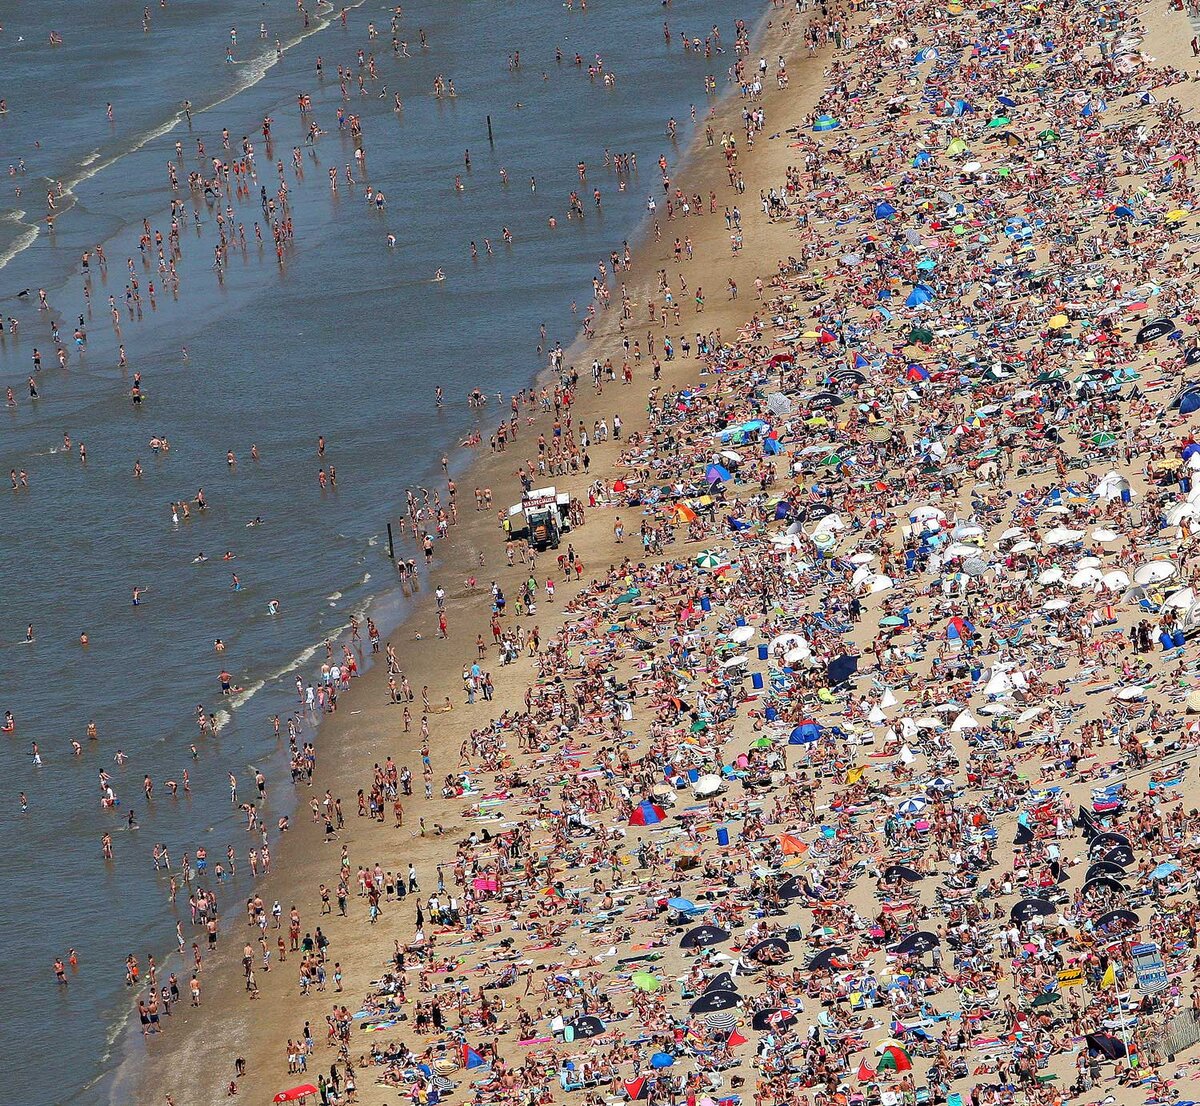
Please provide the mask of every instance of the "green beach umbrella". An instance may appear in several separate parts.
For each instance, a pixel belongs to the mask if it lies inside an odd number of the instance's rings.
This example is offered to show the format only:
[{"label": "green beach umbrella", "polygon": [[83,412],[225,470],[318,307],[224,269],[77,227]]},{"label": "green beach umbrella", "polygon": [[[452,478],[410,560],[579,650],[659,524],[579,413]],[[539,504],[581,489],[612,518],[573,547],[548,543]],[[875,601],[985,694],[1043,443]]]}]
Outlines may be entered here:
[{"label": "green beach umbrella", "polygon": [[721,567],[728,563],[724,558],[715,551],[709,550],[701,553],[697,556],[696,561],[698,567],[706,569],[713,569]]},{"label": "green beach umbrella", "polygon": [[820,463],[821,466],[828,467],[835,467],[840,466],[843,462],[839,455],[835,453],[829,453]]},{"label": "green beach umbrella", "polygon": [[1099,432],[1091,435],[1089,439],[1092,444],[1101,447],[1109,447],[1114,445],[1118,442],[1116,436],[1111,433],[1105,432]]},{"label": "green beach umbrella", "polygon": [[631,979],[632,986],[647,993],[653,993],[658,991],[661,987],[661,981],[654,975],[648,972],[642,971],[637,971],[632,974]]}]

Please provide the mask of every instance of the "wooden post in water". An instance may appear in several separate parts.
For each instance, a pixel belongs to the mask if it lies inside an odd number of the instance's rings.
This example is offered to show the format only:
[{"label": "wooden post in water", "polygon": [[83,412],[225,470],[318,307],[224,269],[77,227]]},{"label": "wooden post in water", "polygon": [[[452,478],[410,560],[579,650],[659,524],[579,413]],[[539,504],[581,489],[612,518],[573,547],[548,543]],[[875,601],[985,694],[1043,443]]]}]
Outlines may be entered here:
[{"label": "wooden post in water", "polygon": [[389,555],[390,559],[394,562],[395,560],[393,534],[390,520],[387,524],[387,531]]},{"label": "wooden post in water", "polygon": [[489,113],[486,118],[487,120],[487,124],[489,144],[494,145],[494,143],[491,118]]}]

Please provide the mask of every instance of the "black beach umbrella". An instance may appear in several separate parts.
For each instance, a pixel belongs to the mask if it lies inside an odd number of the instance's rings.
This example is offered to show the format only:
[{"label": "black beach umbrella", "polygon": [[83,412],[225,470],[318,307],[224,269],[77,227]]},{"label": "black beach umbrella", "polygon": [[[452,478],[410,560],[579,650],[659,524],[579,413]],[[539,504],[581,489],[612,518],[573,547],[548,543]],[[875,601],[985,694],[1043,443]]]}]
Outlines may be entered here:
[{"label": "black beach umbrella", "polygon": [[598,1036],[605,1031],[605,1023],[599,1018],[592,1015],[584,1015],[574,1019],[571,1023],[574,1032],[574,1036],[578,1039],[585,1039]]},{"label": "black beach umbrella", "polygon": [[1145,325],[1137,332],[1136,343],[1141,344],[1164,337],[1172,333],[1177,328],[1174,320],[1167,318],[1161,318]]},{"label": "black beach umbrella", "polygon": [[721,972],[708,981],[704,988],[704,993],[719,990],[737,991],[737,986],[732,976],[729,972]]},{"label": "black beach umbrella", "polygon": [[807,405],[810,409],[819,410],[838,406],[843,404],[843,399],[834,393],[829,391],[825,391],[814,395],[807,400]]},{"label": "black beach umbrella", "polygon": [[1105,831],[1095,835],[1089,842],[1089,849],[1093,854],[1102,848],[1107,848],[1121,845],[1130,846],[1130,841],[1125,835],[1114,831]]},{"label": "black beach umbrella", "polygon": [[809,519],[821,519],[833,513],[833,508],[823,503],[816,503],[809,506],[807,512]]},{"label": "black beach umbrella", "polygon": [[794,875],[789,877],[779,884],[776,893],[780,899],[792,899],[802,897],[805,893],[803,886],[798,878]]},{"label": "black beach umbrella", "polygon": [[1010,909],[1010,918],[1017,922],[1024,922],[1036,917],[1044,917],[1056,913],[1056,907],[1047,900],[1042,898],[1028,898],[1017,903]]},{"label": "black beach umbrella", "polygon": [[1116,894],[1127,894],[1123,884],[1109,876],[1098,876],[1084,883],[1082,891],[1085,895],[1097,891],[1106,891]]},{"label": "black beach umbrella", "polygon": [[905,955],[923,955],[940,946],[940,940],[935,933],[927,931],[918,931],[906,937],[894,947],[892,951]]},{"label": "black beach umbrella", "polygon": [[1020,822],[1017,826],[1013,844],[1016,846],[1022,846],[1032,843],[1035,839],[1035,835],[1029,826]]},{"label": "black beach umbrella", "polygon": [[686,932],[681,939],[680,948],[698,948],[722,943],[730,938],[730,932],[718,926],[707,924],[703,924],[694,927]]},{"label": "black beach umbrella", "polygon": [[1104,875],[1112,876],[1118,879],[1125,875],[1125,870],[1121,865],[1108,861],[1100,861],[1090,865],[1085,874],[1085,881]]},{"label": "black beach umbrella", "polygon": [[807,968],[812,971],[828,970],[833,967],[833,960],[848,957],[848,951],[844,946],[834,945],[821,950],[812,957],[807,964]]},{"label": "black beach umbrella", "polygon": [[711,1012],[730,1009],[738,1005],[740,997],[736,991],[728,990],[712,990],[704,993],[692,1003],[689,1009],[692,1014]]},{"label": "black beach umbrella", "polygon": [[788,943],[780,937],[771,937],[758,942],[746,952],[746,956],[751,959],[761,959],[766,952],[772,950],[778,951],[785,956],[789,951]]},{"label": "black beach umbrella", "polygon": [[900,864],[893,864],[884,870],[883,876],[885,880],[892,881],[917,882],[923,879],[923,875],[904,865]]},{"label": "black beach umbrella", "polygon": [[1113,863],[1123,867],[1127,866],[1134,863],[1135,858],[1131,847],[1127,845],[1118,845],[1104,852],[1099,859],[1105,862]]},{"label": "black beach umbrella", "polygon": [[1185,358],[1185,364],[1191,366],[1200,363],[1200,347],[1194,346],[1187,350]]},{"label": "black beach umbrella", "polygon": [[1115,909],[1104,914],[1094,921],[1096,928],[1103,929],[1122,923],[1126,923],[1136,925],[1140,923],[1138,915],[1129,909]]}]

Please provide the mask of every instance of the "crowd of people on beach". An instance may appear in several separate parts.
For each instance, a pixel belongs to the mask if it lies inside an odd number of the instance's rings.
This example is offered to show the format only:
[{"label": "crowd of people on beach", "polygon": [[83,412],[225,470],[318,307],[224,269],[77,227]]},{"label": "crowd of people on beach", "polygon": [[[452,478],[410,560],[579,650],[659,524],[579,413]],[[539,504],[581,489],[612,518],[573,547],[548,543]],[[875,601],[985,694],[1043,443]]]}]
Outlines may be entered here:
[{"label": "crowd of people on beach", "polygon": [[[583,330],[598,341],[588,398],[561,350],[542,346],[555,380],[514,397],[490,439],[492,453],[526,452],[512,476],[523,492],[551,476],[572,486],[577,539],[554,554],[510,540],[491,587],[487,634],[461,640],[440,582],[431,594],[439,649],[468,649],[460,690],[410,686],[402,652],[385,645],[389,699],[408,734],[416,717],[423,797],[408,766],[383,751],[349,805],[321,786],[308,718],[336,710],[363,657],[357,626],[328,650],[315,687],[297,677],[298,712],[287,724],[294,782],[313,786],[308,812],[332,847],[318,913],[363,922],[363,942],[380,942],[376,979],[349,987],[322,927],[249,896],[242,961],[248,998],[293,954],[297,995],[326,995],[323,1045],[308,1018],[286,1048],[286,1075],[317,1070],[320,1102],[353,1101],[367,1080],[415,1102],[644,1101],[803,1106],[1059,1106],[1068,1101],[1168,1104],[1188,1099],[1200,1018],[1194,775],[1200,708],[1191,638],[1200,625],[1195,520],[1200,510],[1195,272],[1198,140],[1188,74],[1147,57],[1133,12],[895,1],[869,15],[829,5],[792,37],[827,59],[824,91],[804,119],[775,121],[771,96],[788,90],[785,54],[772,90],[740,24],[730,76],[743,92],[742,130],[706,140],[728,168],[730,257],[756,236],[786,230],[793,252],[757,280],[738,331],[705,326],[703,289],[687,286],[688,234],[644,304],[622,285],[619,311],[606,316],[610,290],[633,266],[627,247],[602,261]],[[204,847],[180,859],[192,919],[191,1003],[199,1006],[203,954],[218,945],[217,890],[238,861],[233,846],[209,877]],[[417,586],[458,517],[457,487],[409,493],[407,583]],[[146,1035],[157,1033],[181,989],[131,954],[125,966]],[[793,152],[753,217],[740,210],[750,158],[774,137]],[[245,810],[253,875],[270,873],[264,778],[244,805],[230,776],[231,801]],[[674,185],[662,164],[663,225],[725,206]],[[648,389],[644,425],[600,414],[606,384]],[[445,850],[433,871],[418,871],[389,832],[405,826]],[[282,262],[290,229],[283,166],[278,194],[260,196]],[[215,254],[245,243],[226,213]],[[227,200],[232,168],[203,185]],[[476,511],[495,510],[491,488],[479,488]]]}]

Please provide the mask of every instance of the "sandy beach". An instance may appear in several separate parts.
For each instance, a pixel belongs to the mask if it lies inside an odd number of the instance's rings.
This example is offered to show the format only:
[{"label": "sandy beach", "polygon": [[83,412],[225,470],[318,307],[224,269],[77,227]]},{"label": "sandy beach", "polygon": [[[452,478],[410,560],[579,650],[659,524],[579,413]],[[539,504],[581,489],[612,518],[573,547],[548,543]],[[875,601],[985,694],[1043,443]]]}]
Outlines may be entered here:
[{"label": "sandy beach", "polygon": [[[407,734],[381,662],[356,681],[318,732],[319,766],[260,890],[272,954],[295,906],[301,933],[327,936],[320,981],[301,994],[299,949],[263,968],[257,928],[238,903],[222,903],[218,953],[205,959],[199,1010],[180,1002],[156,1040],[139,1101],[216,1102],[231,1088],[256,1102],[320,1078],[324,1100],[344,1099],[348,1058],[358,1101],[627,1101],[828,1104],[1190,1101],[1188,1010],[1195,1010],[1195,884],[1191,624],[1197,582],[1189,479],[1200,450],[1189,434],[1196,139],[1185,13],[1111,14],[1112,24],[1089,29],[1076,11],[920,4],[824,15],[778,9],[747,59],[763,93],[725,101],[656,209],[662,239],[636,243],[623,298],[599,313],[598,337],[567,352],[581,379],[566,422],[588,433],[588,472],[536,473],[539,434],[553,439],[552,414],[521,412],[515,441],[458,481],[458,522],[421,579],[418,612],[389,637],[414,695]],[[508,565],[495,511],[519,498],[518,467],[578,499],[587,521],[566,536],[580,570],[549,552]],[[397,827],[386,761],[413,774]],[[495,692],[469,701],[462,672],[478,661]],[[360,816],[357,795],[379,784],[381,817]],[[326,832],[321,796],[339,799],[346,823]],[[422,798],[422,717],[435,798]],[[676,188],[704,214],[665,215]],[[590,363],[632,370],[593,388]],[[419,886],[400,898],[388,892],[413,866]],[[494,490],[491,510],[472,510],[474,485]],[[445,589],[446,637],[439,636],[434,588]],[[368,906],[376,867],[385,875],[375,917]],[[502,665],[493,625],[520,656]],[[750,149],[745,111],[765,110]],[[837,40],[807,51],[810,25]],[[1087,149],[1104,149],[1112,165],[1083,164]],[[537,610],[517,600],[530,578]],[[253,989],[238,963],[248,945]],[[651,381],[651,333],[662,365]]]}]

